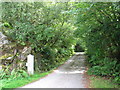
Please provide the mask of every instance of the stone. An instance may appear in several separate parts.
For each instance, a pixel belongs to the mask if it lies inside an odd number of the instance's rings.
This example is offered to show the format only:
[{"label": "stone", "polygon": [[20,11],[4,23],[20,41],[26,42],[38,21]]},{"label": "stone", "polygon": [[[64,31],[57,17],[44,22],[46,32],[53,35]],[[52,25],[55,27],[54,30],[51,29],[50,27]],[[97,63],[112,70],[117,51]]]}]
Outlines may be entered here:
[{"label": "stone", "polygon": [[[9,43],[6,36],[1,32],[0,33],[0,57],[3,55],[2,46]],[[2,61],[1,59],[0,62],[0,71],[2,68],[2,63],[1,65]]]},{"label": "stone", "polygon": [[1,58],[1,57],[5,56],[5,55],[9,57],[5,57],[3,61],[3,59],[1,60],[0,61],[0,70],[2,68],[2,64],[3,65],[7,67],[9,65],[11,65],[11,70],[17,68],[15,69],[22,68],[26,68],[25,65],[25,64],[27,60],[27,56],[31,53],[32,49],[31,47],[18,45],[18,43],[14,42],[11,41],[7,39],[7,35],[6,37],[1,31],[0,34],[0,60]]},{"label": "stone", "polygon": [[0,33],[0,47],[3,45],[10,43],[9,42],[7,39],[7,38],[1,31]]},{"label": "stone", "polygon": [[23,61],[26,60],[28,54],[30,54],[32,49],[30,48],[32,47],[24,47],[23,50],[22,50],[20,55],[18,56],[22,62]]}]

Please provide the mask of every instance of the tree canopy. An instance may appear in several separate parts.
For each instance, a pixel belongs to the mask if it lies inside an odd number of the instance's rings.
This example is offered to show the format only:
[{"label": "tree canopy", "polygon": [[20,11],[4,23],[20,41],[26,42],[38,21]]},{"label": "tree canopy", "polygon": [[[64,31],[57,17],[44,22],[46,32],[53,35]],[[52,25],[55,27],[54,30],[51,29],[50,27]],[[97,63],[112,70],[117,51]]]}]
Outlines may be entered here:
[{"label": "tree canopy", "polygon": [[89,74],[104,76],[106,76],[114,78],[114,81],[120,84],[120,73],[119,75],[120,69],[119,71],[120,65],[120,2],[92,2],[94,3],[86,2],[87,3],[79,2],[54,3],[50,2],[48,3],[42,2],[33,2],[29,3],[23,2],[20,3],[16,2],[3,2],[2,5],[2,21],[3,25],[1,31],[6,35],[7,35],[9,40],[16,43],[20,46],[27,46],[32,47],[32,52],[36,57],[37,62],[38,62],[36,66],[38,67],[40,71],[47,71],[66,60],[66,56],[67,57],[72,55],[74,51],[74,47],[76,44],[85,50],[87,56],[87,60],[91,67],[88,71]]},{"label": "tree canopy", "polygon": [[81,4],[82,3],[77,3],[76,5],[78,14],[76,18],[76,22],[75,25],[77,26],[77,30],[75,31],[75,35],[79,38],[81,39],[83,47],[86,49],[86,52],[89,58],[88,57],[88,62],[89,62],[92,68],[88,71],[90,71],[89,73],[91,74],[104,76],[115,77],[115,79],[118,83],[120,80],[119,75],[120,69],[119,71],[120,65],[120,27],[120,3],[113,3],[109,2],[111,3],[90,3],[92,4],[87,3]]}]

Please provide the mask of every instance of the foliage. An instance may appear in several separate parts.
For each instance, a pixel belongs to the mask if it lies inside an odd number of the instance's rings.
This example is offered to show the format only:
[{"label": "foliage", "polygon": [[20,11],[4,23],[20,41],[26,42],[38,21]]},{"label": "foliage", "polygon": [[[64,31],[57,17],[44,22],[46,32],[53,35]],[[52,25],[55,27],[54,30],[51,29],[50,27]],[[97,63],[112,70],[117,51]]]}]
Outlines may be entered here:
[{"label": "foliage", "polygon": [[76,43],[74,51],[77,52],[84,52],[84,48],[85,49],[82,43],[82,39],[81,41],[78,37],[78,40],[76,40]]},{"label": "foliage", "polygon": [[120,11],[119,7],[120,3],[118,2],[115,3],[109,2],[105,3],[76,3],[75,5],[77,10],[75,11],[78,13],[76,19],[77,20],[75,24],[78,27],[74,34],[81,39],[82,39],[83,43],[82,45],[85,46],[85,49],[88,56],[88,62],[90,63],[91,67],[91,69],[89,69],[88,73],[96,75],[112,77],[116,82],[120,84],[120,73],[119,75],[120,69],[120,48],[120,39],[119,41],[120,35]]},{"label": "foliage", "polygon": [[6,54],[2,56],[1,55],[0,60],[5,59],[9,57],[10,57],[14,56],[10,54],[8,55]]},{"label": "foliage", "polygon": [[91,76],[90,78],[91,82],[90,87],[93,88],[103,88],[101,89],[106,88],[104,89],[109,88],[120,88],[118,85],[113,84],[113,82],[111,80],[104,78]]},{"label": "foliage", "polygon": [[2,88],[16,88],[21,87],[27,84],[37,80],[49,74],[51,72],[46,72],[42,73],[38,73],[40,74],[36,73],[35,74],[28,77],[20,78],[22,79],[18,78],[14,79],[13,78],[9,79],[2,79],[0,82],[1,84],[2,82],[2,86],[0,86]]},{"label": "foliage", "polygon": [[10,73],[8,66],[7,69],[3,70],[0,71],[0,79],[6,79],[4,78],[8,79],[6,78],[11,79],[17,79],[20,78],[18,79],[28,77],[28,75],[26,71],[24,70],[19,70],[13,69]]},{"label": "foliage", "polygon": [[120,2],[116,2],[95,3],[97,2],[91,3],[76,3],[78,2],[72,3],[47,3],[37,2],[27,3],[23,2],[19,3],[15,2],[3,2],[2,5],[3,14],[2,17],[2,24],[3,22],[2,32],[7,35],[10,41],[13,42],[17,43],[18,46],[28,46],[32,47],[32,54],[34,54],[36,58],[36,70],[43,71],[47,71],[64,62],[66,58],[72,55],[74,51],[73,52],[73,48],[76,43],[76,39],[77,40],[77,44],[84,48],[86,53],[88,57],[87,61],[90,63],[91,69],[89,69],[88,73],[90,74],[110,77],[113,78],[116,83],[120,84],[120,73],[119,75],[120,69],[120,46],[120,39],[119,41],[120,35]]},{"label": "foliage", "polygon": [[[51,3],[47,3],[37,2],[30,3],[20,2],[22,3],[14,2],[3,2],[2,5],[3,12],[2,19],[2,23],[4,24],[2,32],[7,35],[10,41],[15,42],[20,46],[28,46],[32,47],[32,55],[33,53],[36,57],[37,61],[38,62],[42,63],[43,67],[49,68],[48,69],[48,70],[58,63],[55,62],[62,62],[63,58],[70,57],[68,56],[72,55],[73,51],[74,48],[72,48],[75,44],[75,39],[73,36],[74,28],[72,24],[71,25],[72,22],[70,18],[73,16],[66,12],[71,8],[69,4],[70,3],[54,3],[56,4]],[[39,65],[35,65],[39,67],[40,63]],[[41,60],[38,59],[42,58],[41,59]]]}]

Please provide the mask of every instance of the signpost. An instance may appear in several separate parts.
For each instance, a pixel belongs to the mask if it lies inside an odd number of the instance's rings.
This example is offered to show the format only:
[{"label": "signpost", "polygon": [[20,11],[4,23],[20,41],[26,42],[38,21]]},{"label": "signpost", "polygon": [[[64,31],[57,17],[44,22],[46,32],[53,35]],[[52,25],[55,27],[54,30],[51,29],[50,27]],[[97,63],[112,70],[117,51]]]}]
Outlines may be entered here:
[{"label": "signpost", "polygon": [[26,63],[28,74],[33,75],[34,73],[34,55],[29,54],[27,57],[27,63]]}]

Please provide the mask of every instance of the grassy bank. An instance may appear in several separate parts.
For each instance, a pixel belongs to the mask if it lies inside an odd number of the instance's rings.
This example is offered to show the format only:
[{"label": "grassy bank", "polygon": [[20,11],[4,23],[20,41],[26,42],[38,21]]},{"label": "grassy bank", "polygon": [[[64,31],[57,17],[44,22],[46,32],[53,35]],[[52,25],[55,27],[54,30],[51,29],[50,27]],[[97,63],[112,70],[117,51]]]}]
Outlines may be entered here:
[{"label": "grassy bank", "polygon": [[91,81],[90,86],[92,88],[119,88],[120,90],[120,86],[115,84],[113,84],[113,83],[110,79],[106,79],[102,77],[100,77],[90,76],[90,83]]},{"label": "grassy bank", "polygon": [[[17,77],[16,79],[11,78],[5,79],[0,80],[0,89],[1,90],[1,88],[16,88],[21,87],[25,85],[40,79],[41,78],[49,74],[54,70],[56,69],[63,64],[69,59],[67,58],[65,58],[64,62],[60,62],[59,65],[57,65],[49,71],[48,72],[40,73],[36,73],[33,75],[27,77],[21,78]],[[69,58],[70,58],[70,57],[69,56]]]},{"label": "grassy bank", "polygon": [[35,81],[49,74],[50,73],[52,72],[50,70],[49,72],[41,73],[35,73],[35,74],[30,76],[26,78],[22,78],[12,79],[4,79],[0,81],[1,85],[0,87],[3,88],[15,88],[23,86],[27,84]]}]

